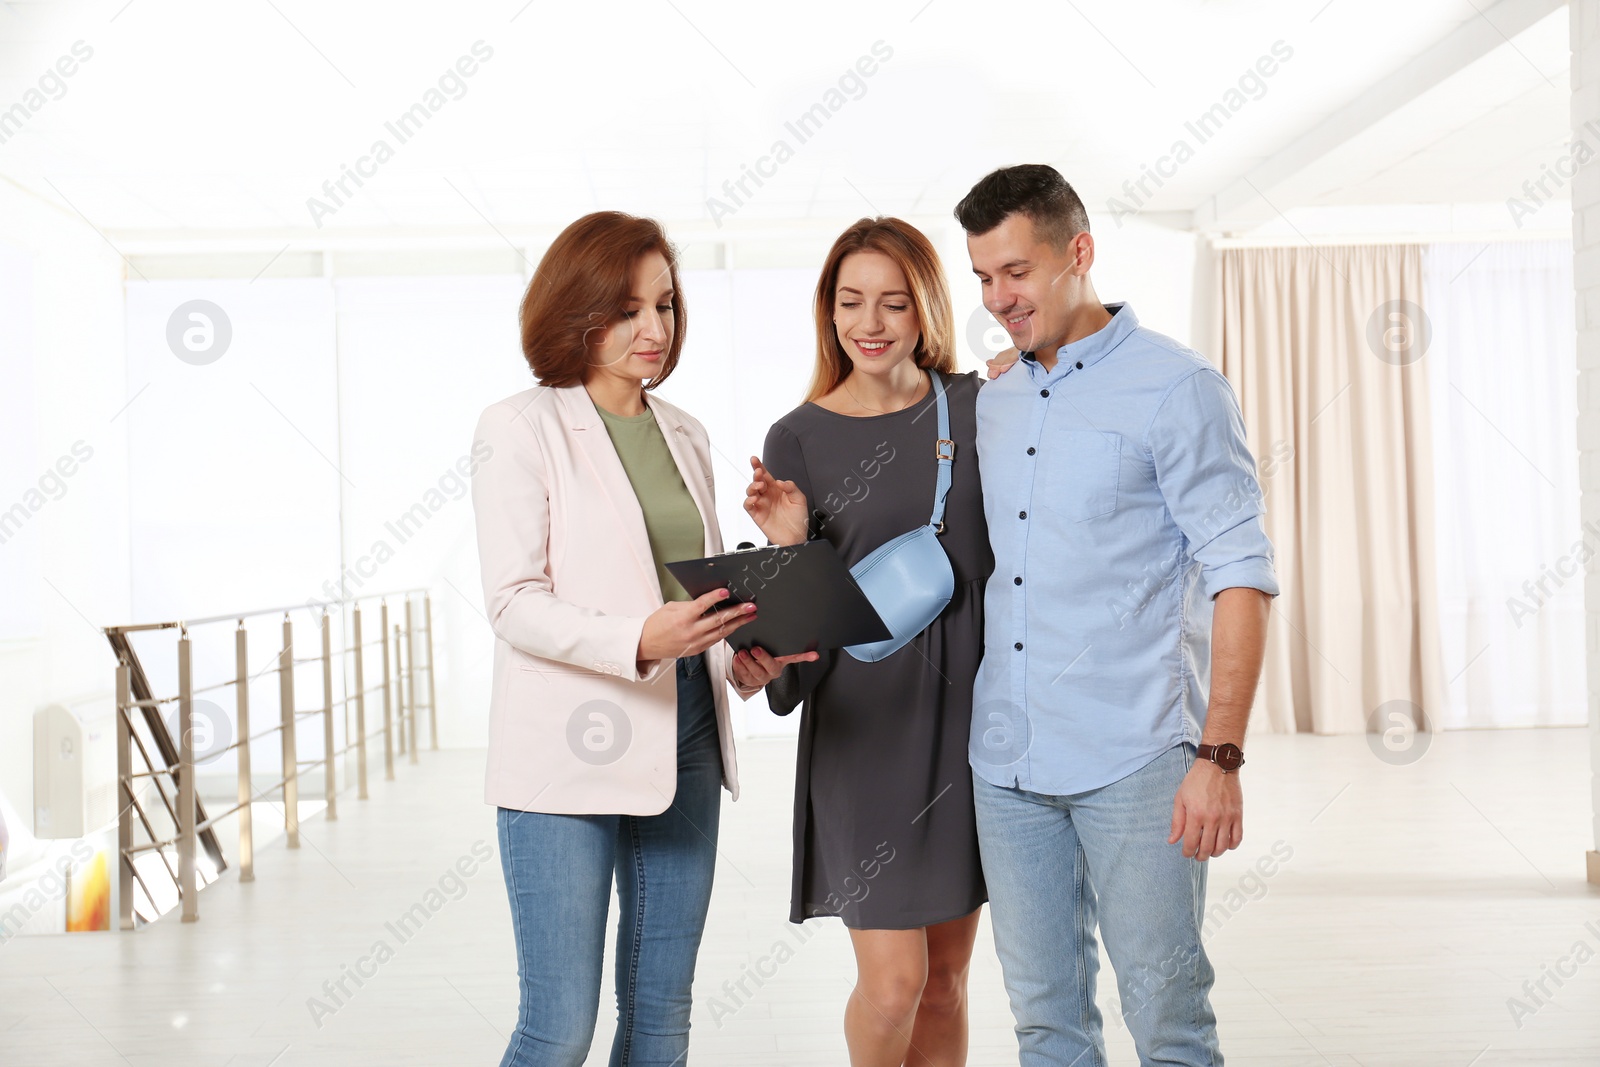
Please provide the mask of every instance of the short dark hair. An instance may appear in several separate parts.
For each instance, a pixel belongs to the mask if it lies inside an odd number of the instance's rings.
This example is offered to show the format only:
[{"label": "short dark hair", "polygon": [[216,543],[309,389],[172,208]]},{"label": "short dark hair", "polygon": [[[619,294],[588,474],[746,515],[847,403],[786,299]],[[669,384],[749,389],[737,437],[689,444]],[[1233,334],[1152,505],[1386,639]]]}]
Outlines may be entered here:
[{"label": "short dark hair", "polygon": [[1030,219],[1038,236],[1057,249],[1062,248],[1078,234],[1090,230],[1087,213],[1077,193],[1055,168],[1044,164],[1025,164],[997,169],[982,178],[956,206],[954,214],[966,232],[974,236],[988,233],[1014,213],[1021,213]]}]

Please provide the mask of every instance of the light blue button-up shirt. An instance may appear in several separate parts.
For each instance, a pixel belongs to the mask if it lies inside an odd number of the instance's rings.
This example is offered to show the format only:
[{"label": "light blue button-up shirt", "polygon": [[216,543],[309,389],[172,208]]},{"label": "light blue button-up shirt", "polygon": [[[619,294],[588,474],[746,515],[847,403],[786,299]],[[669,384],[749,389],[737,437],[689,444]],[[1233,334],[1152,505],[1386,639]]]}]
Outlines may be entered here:
[{"label": "light blue button-up shirt", "polygon": [[969,759],[977,775],[994,784],[1054,795],[1080,793],[1118,781],[1184,741],[1198,743],[1209,689],[1211,597],[1229,587],[1250,587],[1277,595],[1271,548],[1262,524],[1263,502],[1237,401],[1225,378],[1200,354],[1140,325],[1130,306],[1107,305],[1114,317],[1100,331],[1059,349],[1054,370],[1046,370],[1031,354],[981,390],[977,403],[978,458],[995,567],[985,592],[984,654],[976,681]]}]

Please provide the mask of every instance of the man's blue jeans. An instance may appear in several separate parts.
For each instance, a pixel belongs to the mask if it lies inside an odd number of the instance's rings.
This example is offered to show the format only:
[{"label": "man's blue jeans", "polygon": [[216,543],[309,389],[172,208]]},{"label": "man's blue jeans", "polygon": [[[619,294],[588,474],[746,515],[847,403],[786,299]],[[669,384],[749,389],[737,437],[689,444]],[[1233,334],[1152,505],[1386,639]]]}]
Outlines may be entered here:
[{"label": "man's blue jeans", "polygon": [[1117,978],[1122,1014],[1144,1065],[1220,1066],[1222,1061],[1209,994],[1215,976],[1201,942],[1206,864],[1182,856],[1181,844],[1168,844],[1175,795],[1194,758],[1194,746],[1183,743],[1116,783],[1079,794],[1054,796],[995,786],[974,775],[976,815],[982,862],[990,896],[991,924],[1016,1025],[1022,1067],[1102,1067],[1106,1064],[1101,1015],[1095,1003],[1098,964],[1097,923]]},{"label": "man's blue jeans", "polygon": [[711,684],[702,655],[678,659],[678,778],[673,804],[659,816],[563,815],[498,809],[498,837],[511,908],[521,990],[518,1024],[501,1063],[503,1067],[582,1067],[597,1023],[608,907],[614,872],[619,904],[615,981],[619,1019],[610,1058],[611,1067],[683,1067],[687,1060],[692,980],[712,888],[720,810],[721,759]]}]

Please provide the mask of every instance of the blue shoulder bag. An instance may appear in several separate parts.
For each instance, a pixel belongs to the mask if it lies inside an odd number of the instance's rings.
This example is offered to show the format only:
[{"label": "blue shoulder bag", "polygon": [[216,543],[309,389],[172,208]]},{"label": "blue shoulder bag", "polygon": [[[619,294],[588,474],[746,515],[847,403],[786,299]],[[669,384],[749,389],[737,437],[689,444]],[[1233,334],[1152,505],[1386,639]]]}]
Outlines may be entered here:
[{"label": "blue shoulder bag", "polygon": [[845,651],[858,660],[875,663],[893,654],[928,627],[948,605],[954,593],[953,567],[937,536],[943,532],[945,502],[951,483],[955,442],[950,438],[948,403],[942,374],[930,370],[937,406],[936,456],[938,467],[934,506],[930,522],[882,544],[851,568],[851,575],[893,635],[888,640],[846,646]]}]

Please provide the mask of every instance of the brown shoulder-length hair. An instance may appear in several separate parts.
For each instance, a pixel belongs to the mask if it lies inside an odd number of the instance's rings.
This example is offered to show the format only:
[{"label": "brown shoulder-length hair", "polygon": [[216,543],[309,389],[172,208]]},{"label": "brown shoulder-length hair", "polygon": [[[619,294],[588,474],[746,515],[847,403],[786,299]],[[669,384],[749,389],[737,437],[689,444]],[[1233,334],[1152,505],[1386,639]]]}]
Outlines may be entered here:
[{"label": "brown shoulder-length hair", "polygon": [[592,363],[588,339],[593,332],[619,322],[627,303],[631,295],[632,273],[639,258],[652,251],[660,252],[668,264],[673,292],[674,327],[671,341],[657,374],[643,388],[652,390],[671,374],[679,359],[686,332],[687,320],[676,251],[658,222],[617,211],[605,211],[588,214],[567,226],[545,252],[529,283],[519,310],[522,350],[539,384],[556,388],[582,383]]},{"label": "brown shoulder-length hair", "polygon": [[837,387],[854,365],[840,343],[832,316],[840,267],[846,256],[859,252],[880,252],[895,262],[907,279],[921,337],[912,356],[917,367],[952,374],[957,370],[951,298],[939,258],[928,238],[911,224],[894,217],[861,218],[840,235],[827,256],[815,294],[816,362],[806,401],[814,401]]}]

